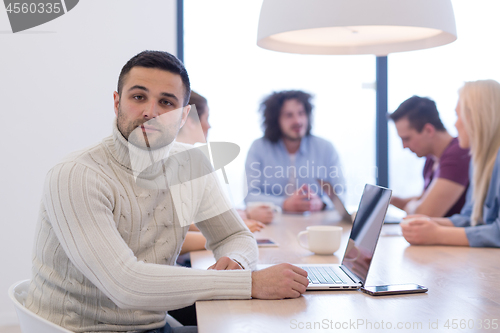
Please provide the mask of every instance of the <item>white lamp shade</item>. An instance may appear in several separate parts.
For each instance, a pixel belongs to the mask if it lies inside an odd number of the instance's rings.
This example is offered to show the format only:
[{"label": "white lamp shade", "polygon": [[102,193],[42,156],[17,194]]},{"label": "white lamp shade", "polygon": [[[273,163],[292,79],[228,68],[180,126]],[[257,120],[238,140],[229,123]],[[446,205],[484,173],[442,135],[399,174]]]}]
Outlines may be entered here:
[{"label": "white lamp shade", "polygon": [[435,47],[453,42],[457,37],[453,9],[450,0],[264,0],[260,14],[257,45],[263,48],[282,52],[306,54],[373,54],[381,56],[391,53]]}]

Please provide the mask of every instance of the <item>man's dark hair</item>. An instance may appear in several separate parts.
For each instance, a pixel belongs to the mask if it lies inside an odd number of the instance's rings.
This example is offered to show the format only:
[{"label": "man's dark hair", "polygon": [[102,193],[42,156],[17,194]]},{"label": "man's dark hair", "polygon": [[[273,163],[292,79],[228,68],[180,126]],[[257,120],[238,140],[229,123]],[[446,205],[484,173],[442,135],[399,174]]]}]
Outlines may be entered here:
[{"label": "man's dark hair", "polygon": [[428,123],[434,126],[437,131],[447,131],[440,119],[436,104],[434,101],[428,98],[416,96],[413,96],[405,101],[388,117],[395,122],[407,116],[410,126],[420,133],[427,122]]},{"label": "man's dark hair", "polygon": [[284,102],[288,100],[295,99],[303,104],[308,118],[308,125],[306,135],[310,135],[312,119],[312,112],[313,106],[310,101],[313,95],[297,90],[292,90],[288,91],[274,92],[263,100],[260,106],[260,111],[263,117],[262,127],[264,131],[264,137],[275,144],[282,136],[282,132],[279,123],[279,118]]},{"label": "man's dark hair", "polygon": [[[207,99],[194,91],[191,91],[191,95],[189,100],[189,104],[191,105],[195,105],[197,113],[198,119],[200,119],[202,115],[206,112],[206,109],[208,105]],[[196,118],[194,114],[191,109],[189,114],[192,118]]]},{"label": "man's dark hair", "polygon": [[191,89],[188,74],[184,66],[180,60],[170,53],[162,51],[154,51],[146,50],[133,57],[125,64],[120,73],[118,83],[117,91],[120,96],[121,94],[125,77],[130,71],[134,67],[156,68],[180,75],[185,89],[183,106],[187,105],[190,97]]}]

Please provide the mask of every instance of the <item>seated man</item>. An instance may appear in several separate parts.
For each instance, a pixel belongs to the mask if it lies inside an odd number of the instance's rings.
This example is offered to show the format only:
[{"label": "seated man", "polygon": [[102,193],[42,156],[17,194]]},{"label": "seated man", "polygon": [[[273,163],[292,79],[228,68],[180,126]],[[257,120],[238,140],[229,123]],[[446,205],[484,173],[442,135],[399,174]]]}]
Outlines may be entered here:
[{"label": "seated man", "polygon": [[341,170],[339,156],[331,143],[311,134],[312,105],[310,101],[311,95],[301,91],[283,91],[273,93],[262,102],[261,109],[263,116],[264,137],[254,141],[248,152],[245,168],[249,193],[246,198],[246,202],[260,201],[269,201],[289,212],[318,211],[326,207],[320,197],[322,193],[316,179],[321,179],[329,182],[337,194],[342,196],[345,192],[345,182]]},{"label": "seated man", "polygon": [[[190,82],[184,66],[177,58],[165,52],[145,51],[129,60],[120,73],[117,90],[114,94],[115,121],[112,134],[97,145],[70,155],[50,170],[46,178],[34,245],[33,274],[26,305],[29,310],[73,332],[146,332],[163,327],[167,332],[166,311],[192,305],[196,300],[261,298],[274,299],[301,296],[308,283],[306,272],[292,265],[284,264],[253,272],[258,257],[255,240],[238,215],[225,201],[218,183],[203,154],[196,155],[196,150],[186,150],[186,145],[174,142],[178,132],[184,124],[189,110]],[[207,240],[207,247],[213,251],[217,261],[209,270],[199,270],[174,266],[191,221],[195,221]]]},{"label": "seated man", "polygon": [[435,217],[446,217],[459,213],[465,202],[466,189],[469,183],[469,177],[468,172],[470,159],[469,150],[460,148],[457,139],[452,137],[445,129],[439,117],[435,102],[427,98],[413,96],[402,103],[395,112],[389,116],[394,122],[404,148],[408,148],[419,157],[427,157],[423,172],[424,182],[424,190],[420,196],[407,198],[392,197],[391,204],[405,211],[409,214],[423,214]]}]

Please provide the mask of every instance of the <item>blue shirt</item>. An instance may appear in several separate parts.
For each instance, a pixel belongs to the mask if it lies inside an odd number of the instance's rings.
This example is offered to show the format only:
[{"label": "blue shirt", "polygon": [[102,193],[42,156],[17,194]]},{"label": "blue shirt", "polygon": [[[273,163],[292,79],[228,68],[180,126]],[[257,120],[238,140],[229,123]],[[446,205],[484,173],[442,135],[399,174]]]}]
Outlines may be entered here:
[{"label": "blue shirt", "polygon": [[[326,180],[333,186],[337,194],[342,197],[345,192],[345,182],[338,153],[330,142],[316,136],[310,135],[302,138],[300,146],[295,156],[295,164],[292,166],[290,155],[281,139],[275,144],[264,138],[257,139],[250,147],[245,165],[248,189],[248,194],[244,202],[267,201],[271,202],[281,207],[285,199],[304,184],[308,184],[312,192],[322,196],[317,179]],[[291,173],[294,173],[296,180],[293,187],[289,182]]]},{"label": "blue shirt", "polygon": [[488,190],[483,207],[483,217],[484,224],[471,226],[471,217],[473,205],[472,194],[474,185],[472,182],[472,163],[469,169],[471,183],[467,192],[466,202],[461,212],[450,217],[449,218],[456,227],[464,227],[470,246],[475,247],[500,247],[500,209],[499,205],[500,197],[500,154],[498,151]]}]

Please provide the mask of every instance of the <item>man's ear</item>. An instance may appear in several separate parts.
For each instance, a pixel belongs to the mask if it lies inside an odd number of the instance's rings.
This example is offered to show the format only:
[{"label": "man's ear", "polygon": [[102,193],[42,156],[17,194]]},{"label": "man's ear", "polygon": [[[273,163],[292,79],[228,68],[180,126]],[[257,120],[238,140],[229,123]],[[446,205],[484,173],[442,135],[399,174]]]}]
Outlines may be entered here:
[{"label": "man's ear", "polygon": [[431,124],[430,123],[426,123],[423,128],[423,131],[428,134],[432,136],[433,135],[434,135],[436,131],[435,127]]},{"label": "man's ear", "polygon": [[118,92],[115,91],[113,94],[114,102],[114,107],[115,115],[118,116],[119,105],[120,97],[118,93]]},{"label": "man's ear", "polygon": [[191,105],[188,105],[182,108],[182,116],[181,125],[180,127],[182,128],[186,122],[188,115],[191,109]]},{"label": "man's ear", "polygon": [[192,131],[194,127],[194,123],[192,118],[191,117],[187,117],[187,118],[182,128],[183,128],[189,131]]}]

